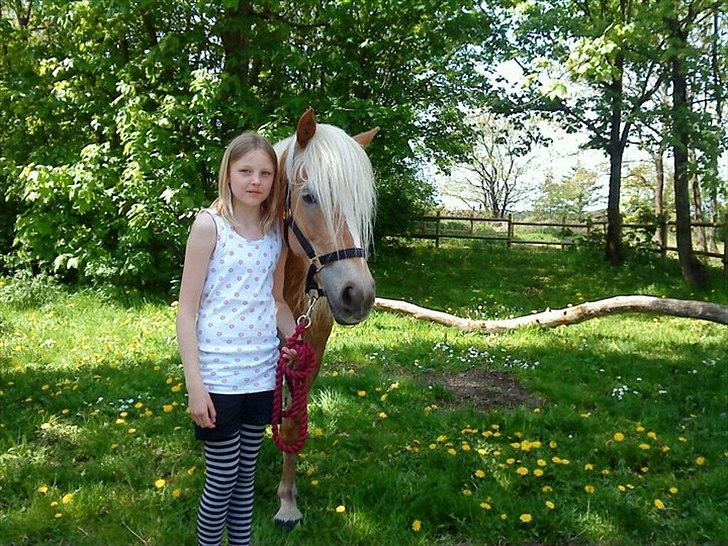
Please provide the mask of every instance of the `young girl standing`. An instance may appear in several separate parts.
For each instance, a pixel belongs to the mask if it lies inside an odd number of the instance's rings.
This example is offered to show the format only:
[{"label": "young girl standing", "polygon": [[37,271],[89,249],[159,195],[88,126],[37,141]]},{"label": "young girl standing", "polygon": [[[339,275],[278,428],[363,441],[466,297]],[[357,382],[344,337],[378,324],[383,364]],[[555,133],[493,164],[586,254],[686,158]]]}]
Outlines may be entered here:
[{"label": "young girl standing", "polygon": [[[283,279],[286,250],[281,241],[279,198],[281,189],[275,184],[277,167],[276,154],[267,140],[252,131],[237,136],[228,146],[221,162],[218,179],[218,199],[197,215],[188,238],[178,306],[177,333],[196,438],[204,442],[206,477],[198,511],[197,532],[199,545],[220,544],[226,526],[230,545],[248,545],[250,538],[256,461],[266,425],[271,423],[275,368],[279,353],[278,330],[285,339],[294,333],[295,323],[290,310],[283,298]],[[288,358],[294,358],[296,353],[285,350]]]}]

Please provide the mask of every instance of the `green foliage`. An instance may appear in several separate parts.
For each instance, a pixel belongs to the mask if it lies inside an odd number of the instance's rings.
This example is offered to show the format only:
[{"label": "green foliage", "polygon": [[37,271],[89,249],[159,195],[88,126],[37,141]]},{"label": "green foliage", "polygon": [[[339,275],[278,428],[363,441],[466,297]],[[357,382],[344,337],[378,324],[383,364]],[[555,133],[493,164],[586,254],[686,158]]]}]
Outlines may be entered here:
[{"label": "green foliage", "polygon": [[20,272],[14,277],[0,278],[0,304],[10,305],[18,309],[36,308],[56,300],[65,293],[63,289],[54,278],[46,275],[33,275],[26,272]]},{"label": "green foliage", "polygon": [[587,209],[596,204],[598,197],[598,173],[578,165],[569,176],[565,176],[560,182],[555,182],[552,177],[547,177],[541,188],[541,195],[534,205],[534,210],[545,217],[554,218],[566,217],[572,219],[583,219]]},{"label": "green foliage", "polygon": [[352,135],[377,125],[383,130],[369,150],[380,187],[380,230],[402,220],[389,215],[417,212],[427,203],[432,189],[413,180],[414,143],[434,157],[458,148],[450,128],[462,118],[456,106],[471,104],[483,89],[483,77],[474,69],[491,55],[490,50],[472,49],[492,35],[491,13],[471,2],[422,0],[413,3],[293,2],[141,2],[134,0],[71,3],[54,0],[42,3],[23,1],[3,5],[0,15],[3,37],[0,61],[0,194],[5,201],[0,229],[1,267],[5,272],[33,268],[69,281],[167,289],[180,273],[185,239],[194,211],[214,199],[217,166],[226,141],[244,129],[257,129],[274,140],[290,135],[304,108],[315,106],[320,121],[339,125]]}]

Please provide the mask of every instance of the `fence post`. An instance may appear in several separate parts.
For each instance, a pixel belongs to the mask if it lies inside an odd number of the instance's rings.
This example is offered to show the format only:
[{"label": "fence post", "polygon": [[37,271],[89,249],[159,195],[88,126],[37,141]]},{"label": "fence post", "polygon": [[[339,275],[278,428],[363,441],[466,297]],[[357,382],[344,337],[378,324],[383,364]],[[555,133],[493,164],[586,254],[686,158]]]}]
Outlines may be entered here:
[{"label": "fence post", "polygon": [[508,220],[507,225],[507,245],[509,248],[512,246],[514,237],[513,214],[509,212],[507,219]]},{"label": "fence post", "polygon": [[436,248],[439,248],[440,222],[441,212],[439,209],[437,212],[436,225],[435,240]]},{"label": "fence post", "polygon": [[667,243],[668,231],[667,220],[663,219],[660,223],[659,230],[660,228],[660,252],[662,257],[666,257],[667,250]]},{"label": "fence post", "polygon": [[561,249],[564,250],[566,246],[564,243],[565,239],[566,225],[566,215],[563,215],[562,217],[561,236],[561,240],[562,244],[561,245]]},{"label": "fence post", "polygon": [[472,209],[470,212],[470,234],[472,237],[474,230],[474,222],[473,220],[474,212]]},{"label": "fence post", "polygon": [[589,239],[591,234],[592,224],[591,219],[592,218],[588,217],[586,219],[586,233],[587,239]]}]

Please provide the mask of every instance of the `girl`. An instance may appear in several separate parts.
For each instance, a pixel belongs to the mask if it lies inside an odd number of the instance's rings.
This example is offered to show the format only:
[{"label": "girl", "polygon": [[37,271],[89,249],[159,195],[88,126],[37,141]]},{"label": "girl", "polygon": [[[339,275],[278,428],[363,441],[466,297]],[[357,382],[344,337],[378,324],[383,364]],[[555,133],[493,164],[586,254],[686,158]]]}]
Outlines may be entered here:
[{"label": "girl", "polygon": [[[206,470],[204,489],[199,504],[197,523],[198,545],[220,544],[227,524],[229,545],[248,545],[250,540],[255,466],[265,427],[271,422],[275,368],[279,353],[277,331],[285,338],[293,334],[296,322],[282,296],[286,251],[281,242],[279,201],[281,189],[276,183],[277,161],[273,148],[264,138],[251,131],[238,136],[228,145],[221,162],[218,179],[218,199],[197,215],[188,238],[178,306],[177,335],[196,438],[203,441]],[[288,359],[295,358],[295,352],[286,350]]]}]

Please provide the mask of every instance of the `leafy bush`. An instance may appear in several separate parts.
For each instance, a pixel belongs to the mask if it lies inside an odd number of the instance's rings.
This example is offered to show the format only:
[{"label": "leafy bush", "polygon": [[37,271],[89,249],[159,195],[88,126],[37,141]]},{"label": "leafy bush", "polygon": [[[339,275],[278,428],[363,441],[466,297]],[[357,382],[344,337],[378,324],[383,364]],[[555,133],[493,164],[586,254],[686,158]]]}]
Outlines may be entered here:
[{"label": "leafy bush", "polygon": [[5,278],[0,278],[0,304],[11,305],[17,308],[23,308],[37,307],[55,300],[65,294],[63,287],[52,277],[43,274],[37,275],[33,275],[27,272],[22,272],[13,277]]}]

